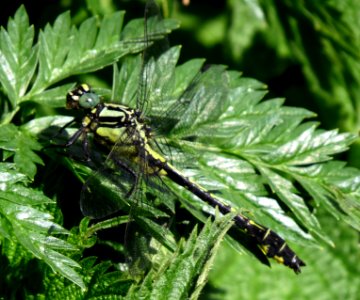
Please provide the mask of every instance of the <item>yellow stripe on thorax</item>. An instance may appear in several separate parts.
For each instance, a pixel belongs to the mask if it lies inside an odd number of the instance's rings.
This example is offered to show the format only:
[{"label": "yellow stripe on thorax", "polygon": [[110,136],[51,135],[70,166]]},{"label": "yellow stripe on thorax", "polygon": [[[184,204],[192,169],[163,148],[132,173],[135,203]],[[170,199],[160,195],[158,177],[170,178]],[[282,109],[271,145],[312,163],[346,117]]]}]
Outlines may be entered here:
[{"label": "yellow stripe on thorax", "polygon": [[117,128],[110,128],[99,126],[96,130],[96,135],[104,139],[108,142],[113,145],[119,140],[119,137],[123,136],[124,131],[127,130],[123,127]]}]

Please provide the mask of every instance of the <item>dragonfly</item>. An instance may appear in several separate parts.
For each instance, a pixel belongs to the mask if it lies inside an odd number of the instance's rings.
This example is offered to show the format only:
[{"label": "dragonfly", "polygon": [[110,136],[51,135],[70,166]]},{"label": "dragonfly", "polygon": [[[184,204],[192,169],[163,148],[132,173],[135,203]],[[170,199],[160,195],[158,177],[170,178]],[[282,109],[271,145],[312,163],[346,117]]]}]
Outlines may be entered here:
[{"label": "dragonfly", "polygon": [[[148,92],[144,89],[149,88],[146,83],[147,77],[151,76],[150,70],[143,67],[141,71],[139,89],[142,89],[136,103],[136,107],[130,107],[114,101],[108,102],[103,102],[99,94],[95,93],[89,85],[84,83],[77,86],[66,95],[66,108],[83,111],[84,116],[78,129],[68,140],[64,146],[69,147],[81,140],[83,150],[86,156],[90,157],[91,153],[89,145],[91,136],[96,144],[107,149],[107,160],[114,162],[113,167],[121,170],[120,174],[126,174],[126,181],[131,183],[123,186],[124,196],[130,198],[139,191],[138,186],[144,180],[144,176],[161,178],[165,177],[194,195],[207,204],[216,209],[223,215],[234,214],[233,220],[234,226],[253,240],[263,253],[269,258],[274,259],[279,263],[291,268],[296,273],[301,273],[301,267],[306,265],[287,244],[285,240],[272,230],[254,221],[238,212],[231,206],[225,203],[206,189],[185,175],[173,165],[157,147],[156,130],[150,123],[143,110],[149,103],[147,98]],[[81,198],[81,209],[84,214],[96,218],[102,217],[117,211],[120,207],[106,207],[106,203],[99,203],[96,208],[88,208],[86,197]],[[145,37],[148,29],[145,24]]]},{"label": "dragonfly", "polygon": [[[81,126],[66,143],[66,147],[73,145],[78,139],[82,139],[84,151],[88,152],[88,134],[93,134],[94,141],[106,147],[117,156],[117,166],[124,169],[135,178],[134,183],[139,180],[136,173],[126,161],[134,161],[143,166],[144,172],[149,173],[153,176],[166,176],[175,183],[181,186],[211,206],[218,209],[224,215],[235,212],[235,209],[221,201],[204,188],[184,175],[174,166],[158,151],[152,146],[154,135],[152,130],[139,110],[115,103],[101,103],[99,95],[93,92],[88,84],[81,84],[67,94],[66,107],[70,109],[79,109],[84,110],[86,114],[82,121]],[[306,265],[276,232],[238,213],[233,219],[235,226],[249,236],[255,239],[256,243],[266,256],[274,259],[278,262],[293,269],[297,273],[301,273],[301,267]],[[129,197],[133,192],[135,184],[129,191]]]}]

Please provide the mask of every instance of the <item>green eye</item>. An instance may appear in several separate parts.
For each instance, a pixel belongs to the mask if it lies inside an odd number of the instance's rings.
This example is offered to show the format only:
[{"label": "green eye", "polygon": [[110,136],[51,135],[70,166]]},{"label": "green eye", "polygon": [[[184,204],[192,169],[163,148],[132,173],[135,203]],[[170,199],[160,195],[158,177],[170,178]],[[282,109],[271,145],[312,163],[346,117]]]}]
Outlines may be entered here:
[{"label": "green eye", "polygon": [[100,99],[98,95],[94,93],[88,92],[90,93],[85,93],[80,97],[79,102],[80,107],[84,108],[86,109],[95,107],[100,101]]}]

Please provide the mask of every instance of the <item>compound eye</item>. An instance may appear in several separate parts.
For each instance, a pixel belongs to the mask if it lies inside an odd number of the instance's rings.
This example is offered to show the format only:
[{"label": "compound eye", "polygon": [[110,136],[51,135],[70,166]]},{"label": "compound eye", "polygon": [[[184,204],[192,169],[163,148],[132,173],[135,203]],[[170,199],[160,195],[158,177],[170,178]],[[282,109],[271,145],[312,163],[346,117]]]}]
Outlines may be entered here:
[{"label": "compound eye", "polygon": [[79,102],[80,107],[87,109],[95,107],[100,102],[100,98],[97,94],[89,92],[90,93],[85,93],[80,97]]}]

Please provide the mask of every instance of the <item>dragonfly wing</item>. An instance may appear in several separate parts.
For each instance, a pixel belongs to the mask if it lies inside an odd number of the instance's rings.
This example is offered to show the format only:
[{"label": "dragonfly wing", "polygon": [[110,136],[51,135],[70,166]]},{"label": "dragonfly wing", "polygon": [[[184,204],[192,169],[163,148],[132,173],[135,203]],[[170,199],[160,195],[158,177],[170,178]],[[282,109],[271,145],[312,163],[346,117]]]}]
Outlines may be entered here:
[{"label": "dragonfly wing", "polygon": [[[164,112],[160,114],[158,122],[156,122],[155,129],[162,134],[188,134],[193,135],[197,133],[191,131],[202,123],[216,121],[224,111],[226,102],[228,98],[227,91],[228,79],[223,66],[208,66],[202,68],[191,80],[179,98],[172,104],[162,106],[167,107]],[[214,101],[220,97],[221,101]]]},{"label": "dragonfly wing", "polygon": [[[156,71],[154,61],[154,59],[169,48],[168,39],[163,35],[166,31],[163,24],[163,21],[159,7],[153,0],[148,0],[146,4],[144,18],[144,42],[146,46],[143,52],[141,73],[140,73],[138,93],[136,103],[136,108],[145,114],[150,109],[149,107],[152,91],[154,90],[153,86],[155,85],[154,78],[157,78],[154,75]],[[159,38],[160,35],[164,36],[160,41]]]},{"label": "dragonfly wing", "polygon": [[116,169],[105,163],[105,165],[92,174],[87,180],[83,186],[81,195],[80,204],[81,210],[84,215],[95,219],[106,217],[119,211],[120,210],[129,211],[129,198],[134,188],[136,181],[134,175],[130,170],[118,165]]},{"label": "dragonfly wing", "polygon": [[[138,180],[138,172],[137,165],[131,160],[133,156],[131,153],[134,149],[132,137],[131,133],[124,131],[119,137],[114,146],[110,141],[108,145],[106,139],[98,139],[102,147],[111,148],[110,152],[105,159],[103,155],[96,155],[97,151],[93,153],[91,158],[97,170],[88,178],[83,187],[80,201],[81,209],[84,215],[94,218],[102,218],[115,213],[122,209],[126,212],[129,212],[130,203],[129,201],[136,188]],[[98,198],[101,194],[101,199]]]}]

